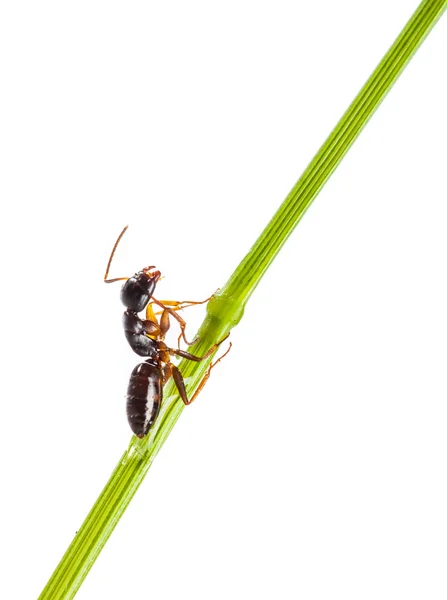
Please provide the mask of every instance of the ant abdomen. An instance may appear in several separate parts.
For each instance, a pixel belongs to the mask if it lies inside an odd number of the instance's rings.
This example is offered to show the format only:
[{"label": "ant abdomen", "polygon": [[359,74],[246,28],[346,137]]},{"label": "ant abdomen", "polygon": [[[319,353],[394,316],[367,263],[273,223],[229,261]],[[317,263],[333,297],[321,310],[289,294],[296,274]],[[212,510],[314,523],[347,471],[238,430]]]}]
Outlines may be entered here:
[{"label": "ant abdomen", "polygon": [[160,368],[154,363],[147,361],[136,366],[132,372],[128,386],[127,397],[127,413],[128,421],[132,431],[137,437],[141,438],[145,436],[157,418],[159,413],[162,400],[162,373]]}]

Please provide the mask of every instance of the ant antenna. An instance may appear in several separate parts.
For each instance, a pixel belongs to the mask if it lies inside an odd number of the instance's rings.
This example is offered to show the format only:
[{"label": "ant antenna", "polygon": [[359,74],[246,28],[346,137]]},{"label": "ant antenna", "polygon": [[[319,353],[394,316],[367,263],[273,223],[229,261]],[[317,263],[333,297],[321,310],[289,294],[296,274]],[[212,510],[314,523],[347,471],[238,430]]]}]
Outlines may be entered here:
[{"label": "ant antenna", "polygon": [[128,229],[128,225],[126,225],[119,235],[114,245],[109,259],[104,277],[104,282],[109,283],[115,282],[118,281],[126,280],[129,278],[125,277],[123,278],[118,278],[108,279],[108,276],[113,257],[118,246],[118,245],[127,229]]}]

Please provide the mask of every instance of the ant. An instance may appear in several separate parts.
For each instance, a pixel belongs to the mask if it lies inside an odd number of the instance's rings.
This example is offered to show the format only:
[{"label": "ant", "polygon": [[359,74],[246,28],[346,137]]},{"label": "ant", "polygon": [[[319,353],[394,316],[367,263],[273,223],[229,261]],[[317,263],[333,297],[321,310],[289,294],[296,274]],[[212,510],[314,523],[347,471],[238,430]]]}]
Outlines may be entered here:
[{"label": "ant", "polygon": [[[157,283],[162,274],[153,266],[146,267],[129,278],[124,277],[108,279],[111,263],[117,247],[128,227],[127,224],[120,234],[111,252],[103,282],[110,283],[118,281],[125,281],[120,296],[126,309],[123,316],[123,325],[126,338],[134,352],[147,359],[135,367],[130,377],[127,393],[127,418],[132,431],[139,439],[145,437],[156,420],[161,407],[163,387],[172,376],[181,398],[185,405],[191,404],[203,388],[210,375],[212,368],[226,356],[231,348],[231,341],[227,351],[217,360],[209,366],[192,397],[188,399],[182,374],[176,365],[171,363],[171,356],[177,356],[196,362],[203,361],[214,353],[218,347],[228,336],[212,346],[204,355],[200,357],[180,349],[180,342],[182,338],[187,345],[192,345],[198,339],[188,342],[185,334],[186,322],[176,313],[181,309],[208,302],[210,298],[200,302],[188,301],[159,301],[153,295]],[[167,346],[164,341],[165,336],[170,327],[170,315],[178,321],[181,332],[178,338],[178,348],[174,349]],[[163,309],[158,313],[154,313],[153,303]],[[145,320],[141,319],[137,314],[145,309]],[[161,314],[159,321],[155,314]]]}]

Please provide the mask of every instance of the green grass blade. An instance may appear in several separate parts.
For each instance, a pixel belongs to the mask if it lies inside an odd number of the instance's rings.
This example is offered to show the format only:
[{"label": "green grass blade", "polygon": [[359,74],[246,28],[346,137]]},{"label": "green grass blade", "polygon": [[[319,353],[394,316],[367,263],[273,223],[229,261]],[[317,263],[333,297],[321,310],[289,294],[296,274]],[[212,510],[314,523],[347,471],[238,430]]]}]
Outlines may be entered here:
[{"label": "green grass blade", "polygon": [[[193,352],[200,353],[227,334],[241,319],[246,303],[271,263],[311,203],[335,169],[422,42],[447,6],[447,0],[423,0],[394,43],[315,156],[261,235],[224,287],[208,305],[206,318],[199,331],[200,340]],[[99,497],[40,596],[40,600],[68,600],[74,596],[145,476],[154,459],[183,410],[183,405],[169,384],[166,389],[163,411],[149,436],[143,440],[133,438]],[[188,380],[189,394],[196,388],[207,366],[207,362],[194,364],[183,361],[180,368]]]}]

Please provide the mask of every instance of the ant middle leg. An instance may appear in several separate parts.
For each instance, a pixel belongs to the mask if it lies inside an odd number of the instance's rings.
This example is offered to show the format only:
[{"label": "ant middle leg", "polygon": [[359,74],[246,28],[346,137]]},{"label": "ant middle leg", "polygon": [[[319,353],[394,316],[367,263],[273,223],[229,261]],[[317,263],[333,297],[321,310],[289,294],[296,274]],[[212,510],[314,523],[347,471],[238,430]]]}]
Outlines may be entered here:
[{"label": "ant middle leg", "polygon": [[[169,315],[171,315],[180,323],[181,332],[178,341],[178,346],[180,350],[180,341],[183,337],[184,341],[189,345],[198,340],[194,339],[190,344],[186,339],[185,334],[186,322],[178,315],[174,311],[171,307],[165,306],[163,302],[157,300],[153,298],[146,308],[146,319],[144,322],[148,327],[146,333],[153,336],[155,331],[155,335],[161,335],[163,340],[170,327],[170,320]],[[153,303],[155,303],[163,308],[163,310],[155,313],[153,309]],[[158,322],[157,315],[161,315]],[[169,301],[171,304],[175,301]]]},{"label": "ant middle leg", "polygon": [[[229,347],[225,353],[218,359],[215,362],[210,364],[192,397],[188,399],[183,377],[179,369],[175,365],[171,365],[171,373],[181,398],[185,405],[191,404],[197,397],[202,390],[209,378],[212,370],[229,352],[232,346],[230,341]],[[199,360],[203,360],[204,356]]]},{"label": "ant middle leg", "polygon": [[201,357],[179,349],[173,349],[169,348],[168,350],[170,354],[184,358],[191,361],[200,362],[204,360],[214,353],[217,348],[229,337],[230,333],[228,333],[224,338],[217,343],[211,346],[207,352]]},{"label": "ant middle leg", "polygon": [[[168,330],[170,325],[169,320],[169,313],[180,323],[181,332],[178,338],[178,347],[180,350],[180,340],[183,339],[187,345],[191,345],[198,341],[197,336],[191,343],[186,340],[185,334],[186,322],[176,312],[189,307],[206,303],[214,296],[211,296],[202,301],[189,301],[163,300],[155,301],[157,304],[164,307],[162,311],[154,312],[151,308],[153,316],[161,315],[160,324],[161,329],[164,330],[164,335]],[[154,301],[153,297],[151,301]]]},{"label": "ant middle leg", "polygon": [[[170,327],[170,322],[169,315],[176,319],[180,326],[181,332],[178,338],[178,352],[182,352],[180,349],[180,341],[182,338],[187,345],[191,345],[198,341],[198,337],[194,338],[191,343],[187,340],[185,332],[186,328],[186,321],[176,313],[178,311],[191,306],[203,304],[209,301],[213,295],[202,301],[190,301],[158,300],[152,296],[151,301],[146,308],[146,320],[158,325],[163,338]],[[209,356],[223,340],[218,344],[213,346],[201,360]],[[178,355],[191,360],[197,360],[199,357],[189,358],[193,356],[186,352],[187,356],[184,354],[178,354]],[[153,303],[163,309],[156,313],[153,309]],[[159,325],[156,316],[161,314]]]},{"label": "ant middle leg", "polygon": [[178,345],[180,348],[180,341],[183,337],[184,342],[188,345],[194,344],[197,341],[196,337],[192,342],[188,342],[185,332],[186,327],[186,323],[183,318],[179,316],[175,310],[157,300],[152,295],[152,302],[158,305],[163,309],[162,316],[161,320],[164,320],[164,327],[167,327],[166,332],[169,328],[169,319],[168,315],[170,315],[177,320],[180,326],[181,332],[178,339]]}]

